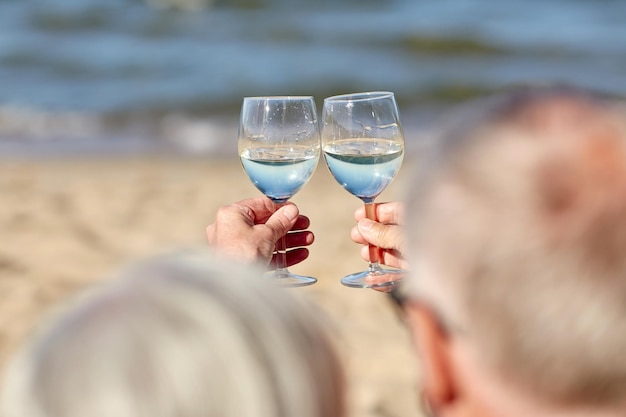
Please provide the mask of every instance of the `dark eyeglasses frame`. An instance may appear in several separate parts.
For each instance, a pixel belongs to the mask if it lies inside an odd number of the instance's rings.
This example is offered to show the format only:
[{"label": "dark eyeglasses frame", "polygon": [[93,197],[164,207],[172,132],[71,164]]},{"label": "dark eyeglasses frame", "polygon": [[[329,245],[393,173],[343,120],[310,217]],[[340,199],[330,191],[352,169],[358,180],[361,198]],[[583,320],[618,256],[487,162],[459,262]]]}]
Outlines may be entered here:
[{"label": "dark eyeglasses frame", "polygon": [[401,281],[397,281],[387,292],[387,293],[400,320],[405,321],[405,309],[408,303],[415,303],[427,307],[432,314],[442,332],[447,335],[451,333],[466,333],[462,328],[444,319],[444,317],[431,303],[417,298],[409,297],[407,286]]}]

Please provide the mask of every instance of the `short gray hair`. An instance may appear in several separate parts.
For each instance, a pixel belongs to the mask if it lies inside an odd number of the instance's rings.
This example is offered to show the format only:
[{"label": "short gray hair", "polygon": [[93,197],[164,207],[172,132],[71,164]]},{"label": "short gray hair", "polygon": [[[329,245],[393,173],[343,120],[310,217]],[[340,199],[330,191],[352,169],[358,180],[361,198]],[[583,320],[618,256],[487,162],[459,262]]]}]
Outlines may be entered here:
[{"label": "short gray hair", "polygon": [[613,406],[626,400],[626,129],[622,102],[574,88],[549,87],[515,90],[469,105],[444,131],[417,175],[409,201],[409,238],[415,274],[411,281],[412,295],[428,301],[441,310],[442,320],[467,331],[481,355],[481,361],[509,380],[550,401],[559,403]]},{"label": "short gray hair", "polygon": [[261,277],[260,272],[230,263],[222,263],[198,251],[184,251],[153,258],[129,268],[117,278],[90,292],[57,317],[20,354],[10,368],[5,382],[3,404],[5,417],[186,417],[341,417],[344,413],[344,389],[342,368],[326,328],[328,324],[310,304]]}]

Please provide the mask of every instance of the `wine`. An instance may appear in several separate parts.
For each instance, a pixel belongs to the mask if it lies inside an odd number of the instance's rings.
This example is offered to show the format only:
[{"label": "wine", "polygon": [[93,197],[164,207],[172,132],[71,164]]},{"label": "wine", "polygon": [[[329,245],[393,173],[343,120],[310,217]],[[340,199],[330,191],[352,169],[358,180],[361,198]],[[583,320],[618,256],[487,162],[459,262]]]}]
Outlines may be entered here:
[{"label": "wine", "polygon": [[353,138],[334,141],[327,144],[323,149],[325,159],[330,171],[339,184],[343,186],[347,191],[366,202],[371,202],[389,185],[396,175],[401,165],[403,157],[403,147],[401,142],[387,139],[357,139]]},{"label": "wine", "polygon": [[318,161],[318,150],[310,147],[301,147],[295,146],[290,149],[272,148],[265,148],[245,149],[240,155],[243,167],[253,184],[265,195],[277,203],[284,203],[306,184],[313,173]]}]

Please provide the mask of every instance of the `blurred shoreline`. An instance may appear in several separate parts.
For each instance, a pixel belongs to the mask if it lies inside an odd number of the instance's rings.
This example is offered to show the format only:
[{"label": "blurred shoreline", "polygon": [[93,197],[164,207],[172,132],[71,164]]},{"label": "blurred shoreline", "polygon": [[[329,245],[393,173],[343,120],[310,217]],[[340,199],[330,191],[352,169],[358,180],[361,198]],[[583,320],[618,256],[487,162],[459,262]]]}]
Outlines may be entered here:
[{"label": "blurred shoreline", "polygon": [[[40,158],[89,157],[176,156],[180,157],[229,158],[237,159],[237,142],[238,120],[231,116],[196,118],[178,114],[173,114],[157,119],[132,123],[125,125],[116,125],[92,115],[67,112],[57,112],[49,113],[15,109],[8,110],[0,108],[0,161],[15,158],[21,159]],[[444,109],[429,108],[402,113],[401,118],[407,142],[406,146],[408,153],[418,146]]]},{"label": "blurred shoreline", "polygon": [[[192,119],[183,115],[175,114],[152,120],[133,120],[122,122],[113,121],[105,117],[87,113],[69,112],[48,112],[14,108],[0,108],[0,159],[13,157],[24,158],[32,157],[101,156],[165,155],[170,153],[185,154],[210,154],[218,157],[227,155],[236,148],[237,134],[237,124],[232,117]],[[235,147],[230,146],[234,141]]]}]

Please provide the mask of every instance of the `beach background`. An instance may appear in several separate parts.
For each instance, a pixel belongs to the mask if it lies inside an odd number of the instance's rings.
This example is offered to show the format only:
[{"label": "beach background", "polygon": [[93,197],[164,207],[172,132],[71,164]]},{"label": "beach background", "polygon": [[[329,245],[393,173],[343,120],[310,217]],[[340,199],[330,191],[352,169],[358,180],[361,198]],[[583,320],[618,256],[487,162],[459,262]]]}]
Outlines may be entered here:
[{"label": "beach background", "polygon": [[[129,261],[182,246],[205,245],[204,231],[221,205],[259,194],[242,171],[236,152],[237,118],[243,96],[314,94],[319,109],[324,97],[347,92],[385,90],[396,92],[406,135],[408,155],[398,177],[378,201],[401,199],[412,167],[419,162],[420,145],[429,138],[438,117],[454,105],[486,94],[523,84],[568,83],[623,96],[626,91],[626,3],[615,1],[569,0],[527,1],[447,0],[432,2],[413,0],[213,0],[0,0],[0,368],[48,310],[85,286],[96,283]],[[317,303],[337,325],[337,338],[345,357],[350,385],[350,417],[403,417],[420,415],[417,396],[419,373],[406,331],[383,293],[342,287],[340,277],[366,267],[349,235],[353,212],[361,203],[336,185],[322,161],[311,181],[292,199],[311,220],[316,237],[309,259],[292,269],[320,278],[316,285],[295,290]]]}]

